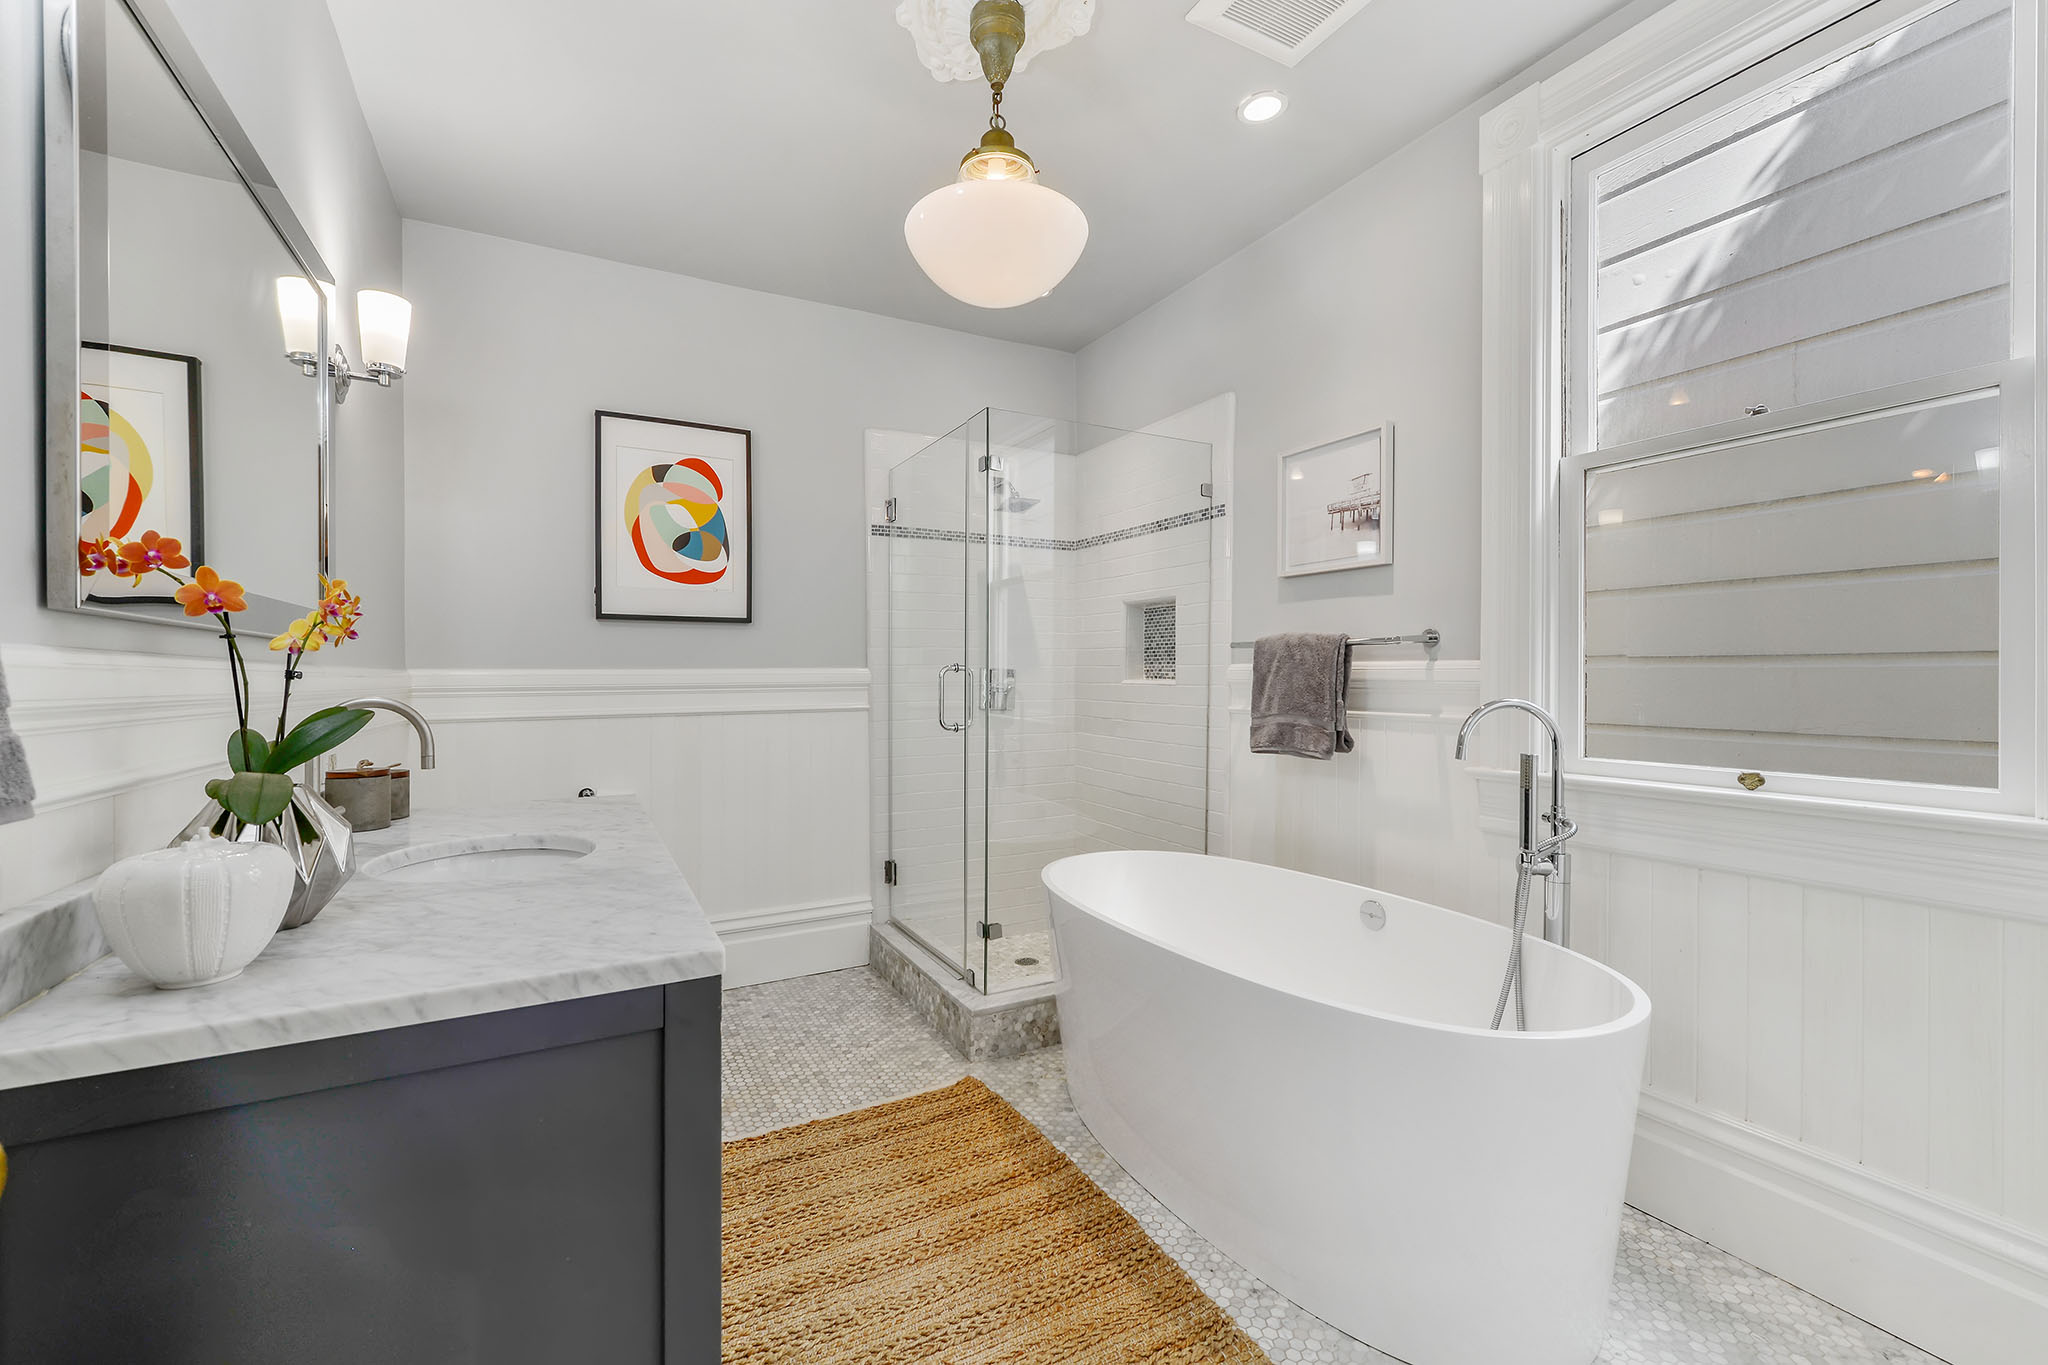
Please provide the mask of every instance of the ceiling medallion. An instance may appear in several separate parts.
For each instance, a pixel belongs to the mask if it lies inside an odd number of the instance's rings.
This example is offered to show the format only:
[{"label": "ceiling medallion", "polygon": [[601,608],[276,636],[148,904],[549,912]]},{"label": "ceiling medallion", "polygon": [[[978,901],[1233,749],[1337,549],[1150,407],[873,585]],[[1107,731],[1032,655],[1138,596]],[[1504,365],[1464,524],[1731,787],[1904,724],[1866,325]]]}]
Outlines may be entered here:
[{"label": "ceiling medallion", "polygon": [[[969,34],[974,0],[901,0],[896,12],[898,22],[912,33],[920,60],[938,81],[976,81],[983,78],[982,60]],[[1097,0],[1023,0],[1027,37],[1015,55],[1013,71],[1020,74],[1036,54],[1061,46],[1090,31]]]}]

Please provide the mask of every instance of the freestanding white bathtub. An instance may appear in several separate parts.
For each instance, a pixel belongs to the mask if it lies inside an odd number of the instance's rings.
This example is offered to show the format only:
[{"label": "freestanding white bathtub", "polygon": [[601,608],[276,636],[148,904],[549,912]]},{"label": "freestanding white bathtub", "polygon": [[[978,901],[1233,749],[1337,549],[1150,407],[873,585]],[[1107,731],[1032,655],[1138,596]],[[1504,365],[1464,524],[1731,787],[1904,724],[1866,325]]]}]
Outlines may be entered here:
[{"label": "freestanding white bathtub", "polygon": [[1509,944],[1508,929],[1445,909],[1279,868],[1188,854],[1113,851],[1066,858],[1045,868],[1060,967],[1059,1008],[1070,1089],[1080,1115],[1110,1154],[1178,1216],[1253,1273],[1332,1325],[1412,1365],[1584,1365],[1596,1356],[1605,1321],[1650,1014],[1648,997],[1628,979],[1589,959],[1530,937],[1524,944],[1529,1033],[1488,1030]]}]

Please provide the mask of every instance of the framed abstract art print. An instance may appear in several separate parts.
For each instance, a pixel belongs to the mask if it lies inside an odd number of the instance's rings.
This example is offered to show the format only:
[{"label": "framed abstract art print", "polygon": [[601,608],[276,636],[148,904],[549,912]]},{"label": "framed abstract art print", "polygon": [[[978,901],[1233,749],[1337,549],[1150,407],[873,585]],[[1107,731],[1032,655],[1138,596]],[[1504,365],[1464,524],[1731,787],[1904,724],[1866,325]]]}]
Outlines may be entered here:
[{"label": "framed abstract art print", "polygon": [[751,433],[746,430],[679,420],[601,411],[596,412],[597,509],[596,615],[601,619],[662,620],[745,623],[751,621]]},{"label": "framed abstract art print", "polygon": [[[79,357],[79,541],[131,539],[149,530],[177,539],[195,564],[203,553],[203,527],[201,363],[196,357],[97,342],[84,342]],[[152,575],[138,582],[108,574],[93,578],[89,600],[104,602],[168,601],[165,579]]]}]

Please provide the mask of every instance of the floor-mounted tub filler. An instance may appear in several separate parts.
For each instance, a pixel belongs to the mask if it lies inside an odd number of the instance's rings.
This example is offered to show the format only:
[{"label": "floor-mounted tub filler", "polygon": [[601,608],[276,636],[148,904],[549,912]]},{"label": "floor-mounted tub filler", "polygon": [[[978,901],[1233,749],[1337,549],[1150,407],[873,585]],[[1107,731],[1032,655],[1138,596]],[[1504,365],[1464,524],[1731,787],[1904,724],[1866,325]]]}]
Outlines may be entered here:
[{"label": "floor-mounted tub filler", "polygon": [[1529,1032],[1490,1030],[1507,929],[1442,908],[1276,867],[1188,854],[1109,851],[1064,859],[1044,869],[1062,970],[1058,1005],[1075,1108],[1106,1150],[1188,1225],[1289,1298],[1354,1337],[1414,1365],[1587,1365],[1598,1352],[1609,1298],[1651,1006],[1636,984],[1591,959],[1530,937],[1523,944]]}]

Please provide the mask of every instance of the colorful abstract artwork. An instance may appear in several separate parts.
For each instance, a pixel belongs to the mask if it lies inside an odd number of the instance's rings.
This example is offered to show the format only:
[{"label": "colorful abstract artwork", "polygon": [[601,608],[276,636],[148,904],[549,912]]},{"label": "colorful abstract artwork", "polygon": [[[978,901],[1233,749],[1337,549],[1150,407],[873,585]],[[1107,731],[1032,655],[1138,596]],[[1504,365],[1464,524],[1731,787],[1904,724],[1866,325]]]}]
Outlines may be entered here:
[{"label": "colorful abstract artwork", "polygon": [[746,430],[600,411],[597,415],[597,613],[601,618],[744,622],[751,620],[751,435]]},{"label": "colorful abstract artwork", "polygon": [[[81,349],[78,470],[79,504],[78,538],[83,542],[126,538],[150,529],[178,539],[194,554],[201,553],[199,361],[192,357],[89,342]],[[134,583],[110,577],[92,580],[93,600],[156,600],[164,597],[154,582]]]},{"label": "colorful abstract artwork", "polygon": [[623,511],[637,560],[648,572],[669,581],[687,584],[714,583],[730,569],[730,535],[721,505],[725,486],[709,462],[692,456],[681,461],[658,463],[640,471],[628,490]]},{"label": "colorful abstract artwork", "polygon": [[113,395],[103,390],[100,394],[80,393],[80,541],[96,541],[107,537],[124,538],[134,530],[144,502],[154,483],[154,470],[148,444],[128,418],[113,406]]}]

